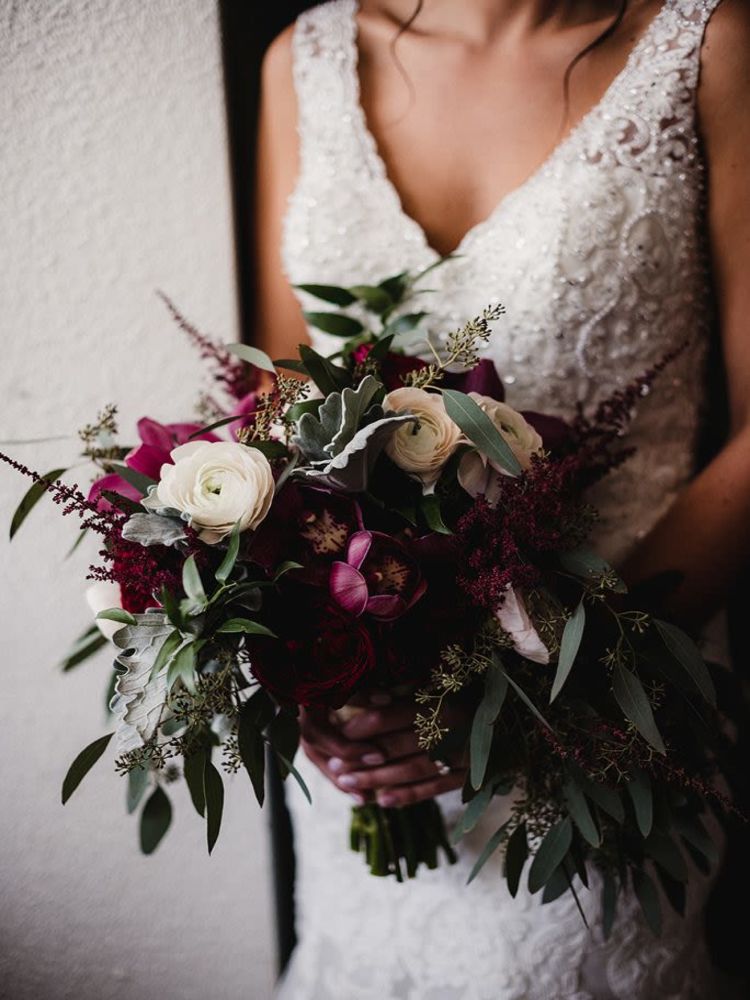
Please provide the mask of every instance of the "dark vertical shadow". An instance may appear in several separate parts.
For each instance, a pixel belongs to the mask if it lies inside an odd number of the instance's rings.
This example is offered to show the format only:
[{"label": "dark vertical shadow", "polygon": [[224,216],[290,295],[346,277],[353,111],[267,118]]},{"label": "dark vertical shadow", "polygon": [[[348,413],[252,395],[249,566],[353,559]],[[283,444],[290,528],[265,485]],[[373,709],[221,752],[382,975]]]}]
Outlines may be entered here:
[{"label": "dark vertical shadow", "polygon": [[[248,343],[253,341],[255,306],[253,233],[253,195],[255,164],[255,142],[258,111],[261,61],[266,48],[277,34],[295,19],[300,12],[314,4],[291,0],[269,4],[254,3],[249,0],[218,0],[220,21],[233,207],[237,286],[241,339]],[[294,919],[294,858],[292,829],[284,797],[284,788],[275,764],[269,760],[267,784],[268,798],[267,809],[270,824],[276,919],[278,971],[284,970],[296,942]]]}]

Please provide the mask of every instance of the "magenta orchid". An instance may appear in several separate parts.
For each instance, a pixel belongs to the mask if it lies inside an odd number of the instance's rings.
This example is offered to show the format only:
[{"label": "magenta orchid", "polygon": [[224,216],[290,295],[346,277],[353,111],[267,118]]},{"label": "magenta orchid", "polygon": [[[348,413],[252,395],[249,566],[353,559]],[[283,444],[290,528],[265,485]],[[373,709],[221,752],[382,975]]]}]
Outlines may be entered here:
[{"label": "magenta orchid", "polygon": [[349,539],[345,561],[337,561],[332,564],[329,582],[331,596],[346,610],[357,617],[365,613],[382,621],[393,621],[407,612],[423,595],[427,586],[416,561],[404,545],[394,538],[380,532],[363,530],[355,533]]},{"label": "magenta orchid", "polygon": [[[221,440],[211,432],[199,433],[202,425],[194,423],[180,423],[162,424],[150,418],[143,418],[138,421],[137,428],[141,443],[130,451],[124,458],[124,464],[136,471],[154,480],[158,480],[162,465],[171,463],[171,453],[173,449],[189,440],[199,440],[216,441]],[[96,502],[99,510],[109,510],[113,507],[103,495],[103,491],[112,491],[135,501],[140,501],[143,493],[116,473],[110,473],[93,482],[88,495],[88,500]]]}]

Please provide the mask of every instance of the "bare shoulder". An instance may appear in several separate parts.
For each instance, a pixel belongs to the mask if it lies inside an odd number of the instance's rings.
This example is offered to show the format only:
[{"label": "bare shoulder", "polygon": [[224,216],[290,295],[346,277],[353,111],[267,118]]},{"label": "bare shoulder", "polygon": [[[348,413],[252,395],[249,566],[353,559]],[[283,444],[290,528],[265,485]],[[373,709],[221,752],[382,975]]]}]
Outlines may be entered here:
[{"label": "bare shoulder", "polygon": [[292,72],[293,58],[293,41],[296,24],[293,23],[276,36],[264,54],[262,66],[262,82],[264,90],[275,93],[293,90],[293,76]]},{"label": "bare shoulder", "polygon": [[750,3],[746,0],[723,0],[713,14],[707,26],[701,61],[701,81],[698,98],[705,131],[709,133],[717,126],[736,120],[736,116],[746,116],[750,94]]}]

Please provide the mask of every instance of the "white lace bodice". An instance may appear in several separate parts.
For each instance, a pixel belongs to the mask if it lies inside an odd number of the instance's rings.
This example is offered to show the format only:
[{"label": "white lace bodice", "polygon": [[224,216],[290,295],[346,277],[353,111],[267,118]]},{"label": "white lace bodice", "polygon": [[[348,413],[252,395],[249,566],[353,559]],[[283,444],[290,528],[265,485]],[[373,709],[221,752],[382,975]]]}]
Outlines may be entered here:
[{"label": "white lace bodice", "polygon": [[[579,402],[588,408],[689,340],[640,404],[630,434],[637,453],[598,489],[598,547],[617,561],[662,516],[693,471],[695,441],[704,400],[704,364],[710,327],[709,293],[702,232],[703,170],[694,113],[704,26],[720,0],[666,0],[604,96],[528,180],[505,197],[490,215],[467,233],[452,259],[430,275],[429,331],[436,339],[492,303],[502,302],[506,310],[487,348],[505,384],[510,405],[572,417]],[[372,879],[346,846],[348,800],[307,767],[316,802],[312,810],[293,796],[298,862],[298,923],[301,941],[281,995],[287,1000],[653,1000],[683,1000],[714,995],[698,976],[703,960],[699,916],[669,926],[661,941],[654,941],[630,903],[607,946],[597,931],[598,897],[583,892],[593,931],[588,932],[567,898],[540,907],[538,897],[509,898],[499,877],[501,858],[496,856],[470,888],[464,884],[476,852],[500,822],[492,816],[462,849],[462,861],[402,886]],[[420,226],[406,214],[371,135],[358,97],[356,0],[332,0],[301,16],[294,34],[294,70],[299,109],[300,173],[285,219],[283,258],[289,281],[346,284],[376,282],[398,271],[419,269],[439,259]],[[311,330],[314,345],[326,354],[338,349],[340,341]],[[446,796],[445,811],[456,814],[457,797]]]}]

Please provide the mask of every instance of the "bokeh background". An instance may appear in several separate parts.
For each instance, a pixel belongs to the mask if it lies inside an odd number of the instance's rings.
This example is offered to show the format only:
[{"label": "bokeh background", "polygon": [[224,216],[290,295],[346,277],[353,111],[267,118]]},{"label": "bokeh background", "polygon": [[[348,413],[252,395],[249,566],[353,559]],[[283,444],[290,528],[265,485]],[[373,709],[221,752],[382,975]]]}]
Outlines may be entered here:
[{"label": "bokeh background", "polygon": [[[145,414],[164,420],[191,416],[203,369],[154,292],[163,288],[200,329],[229,340],[239,339],[227,136],[217,4],[208,0],[0,0],[0,347],[0,441],[67,435],[57,442],[0,446],[42,472],[76,458],[76,430],[108,402],[119,402],[123,441],[132,440],[136,418]],[[139,853],[136,818],[125,816],[124,786],[105,755],[64,809],[59,786],[69,763],[82,746],[105,731],[104,699],[109,659],[106,653],[64,676],[57,666],[66,644],[88,625],[84,577],[95,543],[64,559],[76,533],[74,523],[60,522],[47,502],[34,511],[12,544],[6,540],[10,516],[28,484],[3,465],[0,482],[0,996],[19,1000],[75,997],[79,1000],[263,1000],[271,995],[274,953],[266,822],[255,804],[245,774],[230,779],[222,835],[211,859],[206,855],[203,825],[180,788],[172,788],[174,824],[154,856],[145,858]]]}]

